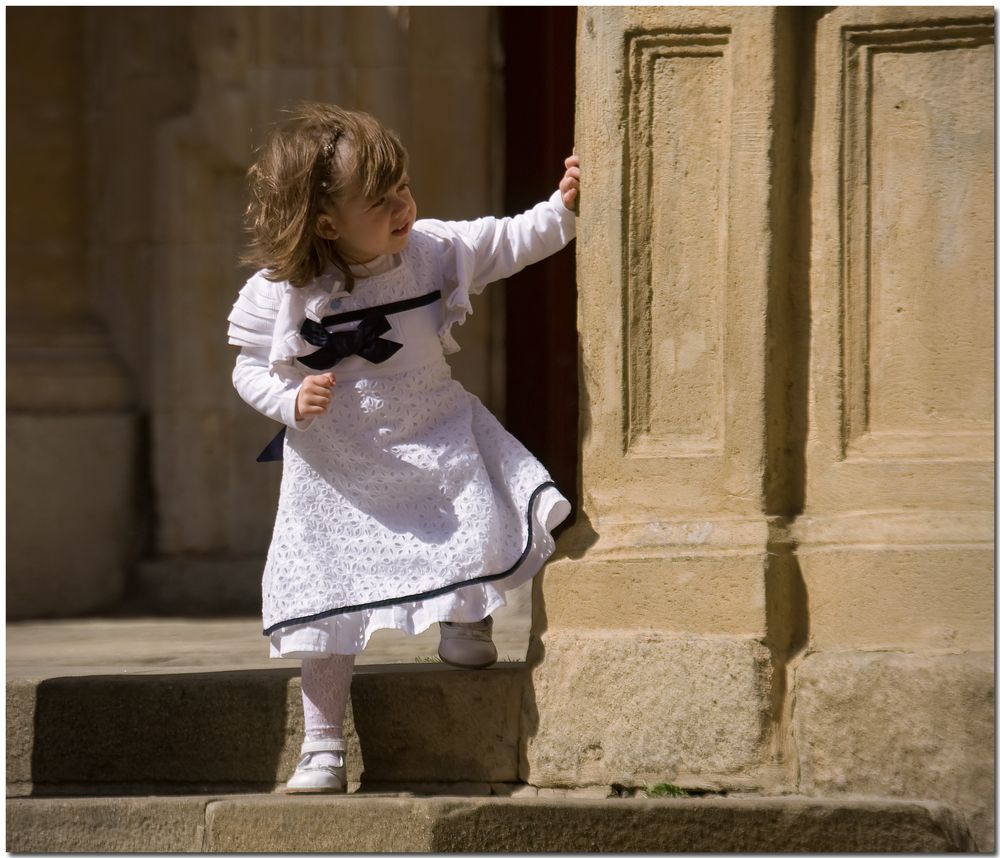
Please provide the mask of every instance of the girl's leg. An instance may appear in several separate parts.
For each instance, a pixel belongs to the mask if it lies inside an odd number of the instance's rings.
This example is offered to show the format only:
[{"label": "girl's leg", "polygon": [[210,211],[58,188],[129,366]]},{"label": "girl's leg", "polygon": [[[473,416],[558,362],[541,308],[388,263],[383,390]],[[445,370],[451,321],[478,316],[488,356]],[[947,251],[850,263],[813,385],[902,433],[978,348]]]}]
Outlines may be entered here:
[{"label": "girl's leg", "polygon": [[[343,725],[356,655],[334,655],[328,658],[302,660],[301,681],[306,741],[343,738]],[[317,752],[309,762],[318,765],[340,765],[342,760],[335,760],[336,752]]]}]

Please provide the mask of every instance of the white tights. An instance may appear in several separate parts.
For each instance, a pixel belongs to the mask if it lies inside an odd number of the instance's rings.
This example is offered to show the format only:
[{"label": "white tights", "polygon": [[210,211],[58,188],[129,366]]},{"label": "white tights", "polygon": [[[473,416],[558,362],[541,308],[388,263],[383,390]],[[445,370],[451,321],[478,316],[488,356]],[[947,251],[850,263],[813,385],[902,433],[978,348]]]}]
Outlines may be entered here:
[{"label": "white tights", "polygon": [[[356,655],[334,655],[327,658],[302,660],[301,683],[306,741],[343,738],[343,725]],[[317,765],[341,765],[343,758],[338,752],[318,752],[311,755],[310,763]]]}]

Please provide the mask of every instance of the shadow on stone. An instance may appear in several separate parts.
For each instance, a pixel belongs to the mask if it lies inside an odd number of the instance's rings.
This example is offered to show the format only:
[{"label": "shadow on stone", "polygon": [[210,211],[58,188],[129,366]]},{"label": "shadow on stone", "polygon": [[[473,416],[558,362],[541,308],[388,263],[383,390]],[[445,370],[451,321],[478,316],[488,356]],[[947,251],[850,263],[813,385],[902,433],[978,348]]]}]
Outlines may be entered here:
[{"label": "shadow on stone", "polygon": [[271,789],[275,784],[285,743],[289,680],[298,674],[296,670],[275,670],[163,675],[66,677],[45,680],[37,684],[31,757],[31,795],[68,794],[78,785],[87,792],[132,792],[145,786],[160,792]]},{"label": "shadow on stone", "polygon": [[514,663],[477,671],[458,670],[436,665],[393,666],[382,670],[356,670],[351,689],[352,714],[364,770],[360,780],[365,790],[387,783],[496,782],[517,780],[519,713],[526,676],[524,665]]}]

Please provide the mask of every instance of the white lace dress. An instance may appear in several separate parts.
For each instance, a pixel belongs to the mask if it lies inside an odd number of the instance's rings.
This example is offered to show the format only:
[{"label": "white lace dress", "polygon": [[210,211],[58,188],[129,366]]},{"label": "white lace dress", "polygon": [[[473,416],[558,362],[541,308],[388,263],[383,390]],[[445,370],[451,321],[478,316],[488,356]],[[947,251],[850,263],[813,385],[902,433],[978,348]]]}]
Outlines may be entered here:
[{"label": "white lace dress", "polygon": [[[530,580],[554,549],[551,530],[569,514],[569,505],[540,463],[452,375],[443,355],[457,349],[450,330],[470,312],[469,295],[560,248],[573,236],[574,219],[556,195],[521,216],[456,223],[418,220],[404,253],[377,262],[374,275],[357,280],[350,295],[333,273],[299,289],[255,275],[241,291],[230,318],[229,341],[242,347],[233,378],[239,392],[251,405],[286,424],[280,499],[263,577],[264,634],[270,636],[271,657],[306,658],[361,651],[378,628],[400,628],[416,635],[438,621],[472,622],[484,618],[506,603],[504,593]],[[304,375],[328,370],[304,366],[300,358],[317,363],[316,336],[357,330],[374,307],[389,322],[379,339],[397,344],[375,363],[358,353],[342,358],[332,369],[337,381],[330,407],[318,418],[294,420],[294,397]]]}]

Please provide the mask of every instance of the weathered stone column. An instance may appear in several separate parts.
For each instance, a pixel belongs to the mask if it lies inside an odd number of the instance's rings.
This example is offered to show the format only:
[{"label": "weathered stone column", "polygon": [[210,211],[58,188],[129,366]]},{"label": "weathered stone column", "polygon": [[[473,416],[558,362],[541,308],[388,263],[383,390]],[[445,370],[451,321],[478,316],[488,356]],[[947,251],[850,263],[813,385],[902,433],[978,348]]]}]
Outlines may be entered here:
[{"label": "weathered stone column", "polygon": [[137,553],[135,417],[129,379],[93,310],[87,286],[85,242],[88,216],[85,175],[83,9],[17,8],[8,11],[8,129],[7,408],[7,618],[76,615],[113,604],[122,593],[126,569]]},{"label": "weathered stone column", "polygon": [[784,518],[768,514],[769,396],[767,325],[772,291],[785,288],[786,254],[772,208],[774,186],[785,181],[789,158],[778,162],[790,131],[776,107],[779,11],[770,9],[646,8],[582,8],[578,33],[577,148],[586,175],[577,241],[582,413],[582,522],[563,539],[564,557],[550,564],[536,593],[532,686],[525,705],[523,778],[534,784],[649,784],[661,781],[704,786],[760,785],[786,779],[780,745],[782,662],[790,643]]},{"label": "weathered stone column", "polygon": [[794,529],[809,605],[809,646],[795,673],[795,734],[801,761],[801,789],[808,794],[863,793],[941,799],[967,812],[981,850],[993,849],[994,725],[993,433],[994,299],[994,16],[992,8],[841,8],[826,13],[816,29],[816,103],[813,159],[812,353],[806,508]]}]

